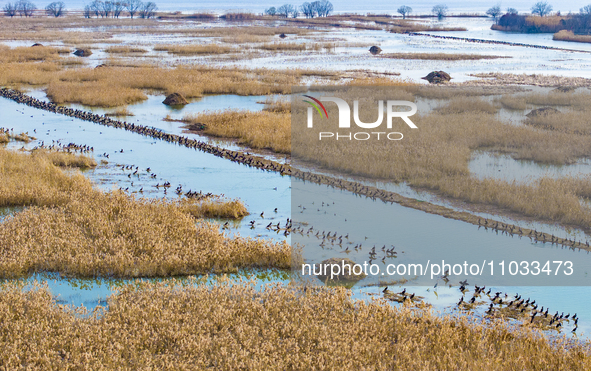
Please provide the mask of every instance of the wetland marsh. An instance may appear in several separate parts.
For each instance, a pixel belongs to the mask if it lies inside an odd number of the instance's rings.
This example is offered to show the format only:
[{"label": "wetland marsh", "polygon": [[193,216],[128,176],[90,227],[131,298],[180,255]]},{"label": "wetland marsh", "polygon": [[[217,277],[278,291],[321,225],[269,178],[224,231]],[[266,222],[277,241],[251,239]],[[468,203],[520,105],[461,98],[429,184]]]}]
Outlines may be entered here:
[{"label": "wetland marsh", "polygon": [[[405,21],[363,16],[336,16],[332,21],[264,19],[237,21],[217,19],[85,19],[72,15],[62,19],[0,19],[0,85],[30,95],[39,108],[0,97],[0,278],[0,311],[5,348],[2,364],[9,367],[167,368],[293,368],[386,368],[587,369],[591,312],[587,298],[591,260],[591,179],[588,107],[591,66],[590,47],[536,35],[526,42],[576,51],[465,42],[404,33],[411,32],[521,42],[521,36],[486,29],[492,22],[481,18]],[[418,105],[417,131],[400,129],[406,138],[395,143],[368,141],[364,146],[312,141],[313,134],[293,125],[307,111],[296,92],[311,88],[317,95],[324,85],[348,89],[381,89],[391,99],[408,100]],[[428,261],[571,261],[575,272],[569,277],[477,277],[439,273],[430,281],[410,274],[387,277],[371,275],[349,288],[326,288],[319,279],[299,275],[301,263],[319,263],[334,257],[386,267]],[[447,86],[428,86],[419,78],[441,68],[453,75]],[[170,92],[185,95],[188,105],[172,107],[161,103]],[[75,47],[90,47],[94,53],[85,59],[71,56]],[[317,127],[335,125],[336,108],[327,104],[327,120]],[[78,110],[73,114],[40,107],[48,102]],[[115,120],[94,122],[86,112]],[[383,53],[374,57],[367,49],[378,44]],[[551,107],[550,114],[528,115],[535,110]],[[30,48],[34,41],[46,46]]]}]

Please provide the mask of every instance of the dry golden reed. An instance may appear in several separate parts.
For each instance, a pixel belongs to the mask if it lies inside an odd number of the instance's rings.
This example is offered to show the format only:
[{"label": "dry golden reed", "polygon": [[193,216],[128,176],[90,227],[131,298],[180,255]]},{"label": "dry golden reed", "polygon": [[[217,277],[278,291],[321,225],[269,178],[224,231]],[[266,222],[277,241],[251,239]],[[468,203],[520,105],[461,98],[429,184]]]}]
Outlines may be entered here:
[{"label": "dry golden reed", "polygon": [[106,47],[105,52],[110,53],[120,54],[139,53],[146,53],[147,51],[146,49],[138,47],[128,46],[111,46],[107,48]]},{"label": "dry golden reed", "polygon": [[525,110],[527,107],[527,103],[524,97],[517,96],[508,94],[504,94],[499,100],[503,107],[508,109],[515,110]]},{"label": "dry golden reed", "polygon": [[65,54],[70,53],[70,50],[66,48],[58,48],[45,46],[27,47],[19,47],[11,48],[4,45],[0,45],[0,63],[9,63],[18,62],[18,63],[34,61],[54,61],[60,59],[60,54]]},{"label": "dry golden reed", "polygon": [[[521,126],[503,122],[495,113],[497,109],[487,101],[474,97],[453,99],[441,109],[413,116],[412,120],[420,129],[410,129],[402,122],[393,129],[402,132],[405,139],[398,141],[380,141],[373,139],[366,141],[318,140],[318,131],[331,132],[338,126],[336,107],[327,107],[330,119],[314,121],[315,131],[294,128],[298,134],[292,137],[292,156],[341,172],[406,183],[416,188],[430,190],[439,195],[488,208],[492,212],[524,216],[591,230],[591,213],[584,200],[590,200],[591,178],[582,176],[575,178],[541,178],[522,183],[516,183],[492,178],[478,179],[471,174],[468,166],[475,151],[484,151],[507,154],[517,159],[557,165],[569,164],[591,156],[591,137],[586,129],[588,112],[564,114],[565,120],[561,123],[557,122],[563,117],[538,118]],[[292,113],[304,114],[306,108],[301,102],[292,103]],[[361,119],[365,122],[373,122],[374,116]],[[531,128],[535,124],[545,129]]]},{"label": "dry golden reed", "polygon": [[269,268],[290,268],[291,250],[288,244],[238,237],[230,238],[221,233],[218,225],[195,220],[192,214],[211,213],[208,203],[201,208],[183,203],[179,204],[158,200],[137,199],[118,191],[105,194],[99,191],[89,191],[84,193],[74,193],[65,205],[48,208],[31,207],[5,219],[0,225],[0,278],[22,277],[37,272],[58,272],[65,276],[88,277],[161,277],[212,273],[234,272],[240,268],[254,267]]},{"label": "dry golden reed", "polygon": [[582,93],[576,93],[568,92],[566,93],[553,91],[548,93],[532,93],[524,95],[523,97],[528,104],[550,106],[559,106],[582,107],[588,106],[588,103],[591,96],[588,92]]},{"label": "dry golden reed", "polygon": [[553,35],[553,40],[570,41],[574,42],[578,42],[591,43],[591,36],[587,35],[576,35],[571,31],[565,30],[561,30],[559,31]]},{"label": "dry golden reed", "polygon": [[0,184],[0,207],[11,206],[49,206],[62,205],[68,202],[71,194],[91,191],[92,187],[89,181],[80,174],[69,176],[52,164],[46,153],[40,151],[33,155],[10,151],[0,148],[0,165],[2,180]]},{"label": "dry golden reed", "polygon": [[225,54],[237,51],[233,48],[216,44],[204,44],[202,45],[158,45],[154,47],[154,51],[165,51],[172,54],[183,55],[200,55],[221,54]]},{"label": "dry golden reed", "polygon": [[197,218],[214,218],[239,219],[249,214],[248,211],[244,205],[240,200],[235,200],[223,202],[209,198],[196,202],[189,200],[180,201],[176,204],[180,210]]},{"label": "dry golden reed", "polygon": [[227,110],[186,116],[182,120],[189,125],[186,126],[188,130],[201,131],[209,135],[227,138],[234,138],[238,139],[240,143],[245,144],[253,148],[268,148],[280,153],[290,153],[291,149],[291,114],[283,112],[276,113],[267,111],[257,112],[233,110]]},{"label": "dry golden reed", "polygon": [[119,108],[111,112],[108,112],[104,114],[105,116],[118,117],[124,117],[135,116],[134,114],[125,107],[121,108]]},{"label": "dry golden reed", "polygon": [[381,300],[366,302],[352,300],[350,291],[345,289],[309,288],[305,293],[299,288],[280,284],[268,285],[259,290],[253,282],[220,282],[209,285],[190,280],[183,283],[140,283],[125,286],[107,300],[108,309],[100,309],[88,314],[83,307],[73,308],[57,304],[47,288],[38,284],[27,291],[15,284],[6,284],[0,292],[0,322],[11,325],[1,327],[0,345],[4,367],[17,370],[24,365],[29,369],[134,369],[305,370],[582,370],[591,368],[588,342],[577,343],[560,338],[551,341],[535,329],[511,327],[498,320],[488,323],[473,318],[439,317],[428,312],[393,307]]},{"label": "dry golden reed", "polygon": [[318,74],[322,76],[334,76],[323,71],[247,69],[229,68],[213,68],[201,65],[188,67],[178,67],[173,69],[141,66],[142,67],[114,67],[70,69],[49,74],[42,73],[42,81],[31,80],[29,76],[23,78],[21,74],[14,72],[0,78],[5,84],[22,83],[47,83],[47,94],[54,103],[79,103],[91,106],[102,106],[109,107],[125,105],[147,99],[145,91],[156,91],[168,94],[176,92],[188,98],[200,97],[206,94],[267,95],[291,93],[291,86],[298,84],[303,77]]},{"label": "dry golden reed", "polygon": [[307,45],[305,43],[285,42],[276,42],[272,43],[265,43],[257,47],[264,50],[277,51],[304,51],[308,49]]},{"label": "dry golden reed", "polygon": [[451,100],[436,110],[442,114],[457,114],[471,112],[479,112],[489,114],[495,114],[498,110],[494,105],[486,101],[479,98],[469,97],[461,97],[459,98],[455,98]]},{"label": "dry golden reed", "polygon": [[233,272],[242,267],[267,267],[290,268],[291,248],[287,244],[237,237],[230,238],[221,233],[218,225],[207,223],[198,218],[239,218],[249,214],[241,201],[236,200],[224,202],[217,199],[182,199],[175,201],[138,199],[118,191],[106,193],[93,189],[91,183],[80,174],[69,176],[52,164],[52,153],[38,150],[31,154],[13,152],[0,148],[0,206],[30,206],[24,210],[6,218],[0,225],[0,278],[25,276],[34,272],[57,272],[72,276],[90,276],[125,277],[187,275],[214,272]]},{"label": "dry golden reed", "polygon": [[86,156],[82,154],[78,154],[61,151],[50,151],[38,149],[33,152],[32,157],[41,156],[45,158],[50,161],[53,165],[61,167],[91,168],[97,166],[96,162],[93,158]]}]

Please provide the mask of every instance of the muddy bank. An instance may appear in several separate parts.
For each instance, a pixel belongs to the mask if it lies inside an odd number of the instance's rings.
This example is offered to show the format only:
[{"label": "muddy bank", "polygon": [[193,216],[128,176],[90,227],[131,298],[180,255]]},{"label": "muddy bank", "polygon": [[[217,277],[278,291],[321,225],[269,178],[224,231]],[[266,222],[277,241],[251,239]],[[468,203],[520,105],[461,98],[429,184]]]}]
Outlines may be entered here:
[{"label": "muddy bank", "polygon": [[591,250],[590,246],[588,241],[578,241],[556,237],[550,234],[528,229],[523,229],[516,225],[507,224],[491,219],[485,219],[469,213],[402,196],[396,193],[371,186],[367,186],[360,183],[296,169],[287,164],[283,164],[247,153],[225,149],[204,142],[178,135],[166,133],[162,130],[131,123],[123,122],[99,115],[84,111],[61,106],[39,100],[12,89],[2,88],[0,92],[0,96],[36,108],[103,125],[122,129],[198,150],[245,165],[258,168],[262,170],[278,172],[282,175],[289,175],[303,180],[344,190],[388,203],[397,203],[404,206],[453,219],[470,223],[486,229],[490,228],[513,236],[527,237],[536,242],[547,242],[572,248]]}]

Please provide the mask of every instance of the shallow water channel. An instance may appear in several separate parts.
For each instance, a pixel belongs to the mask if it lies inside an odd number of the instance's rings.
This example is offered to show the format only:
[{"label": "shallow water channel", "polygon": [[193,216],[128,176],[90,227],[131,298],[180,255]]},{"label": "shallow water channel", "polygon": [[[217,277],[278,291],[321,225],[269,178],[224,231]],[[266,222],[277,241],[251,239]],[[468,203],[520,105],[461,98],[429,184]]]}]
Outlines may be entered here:
[{"label": "shallow water channel", "polygon": [[[465,262],[480,264],[492,261],[497,269],[500,261],[573,261],[574,275],[543,280],[538,276],[519,277],[511,276],[455,277],[447,284],[436,277],[432,281],[406,275],[408,291],[422,296],[438,310],[450,310],[459,299],[458,282],[467,278],[470,284],[486,285],[496,290],[531,298],[554,311],[577,313],[580,318],[578,335],[591,332],[591,308],[587,285],[591,284],[591,255],[586,251],[573,250],[535,242],[526,237],[510,236],[491,230],[392,204],[386,204],[347,192],[304,182],[274,173],[247,167],[198,151],[124,131],[38,110],[0,98],[0,126],[28,132],[47,144],[57,141],[92,146],[97,162],[108,162],[84,173],[100,187],[107,190],[120,187],[133,192],[143,187],[149,197],[176,197],[173,191],[166,195],[154,185],[168,181],[175,187],[181,184],[184,190],[199,190],[244,200],[251,215],[232,225],[231,232],[246,236],[270,238],[300,244],[306,262],[312,263],[333,257],[346,257],[360,264],[369,259],[369,252],[375,244],[377,252],[374,262],[383,268],[387,264],[403,264],[447,261],[451,263]],[[65,280],[56,275],[35,275],[29,278],[46,282],[53,294],[58,295],[61,302],[92,307],[105,299],[118,285],[108,280]],[[402,286],[393,282],[402,277],[375,275],[362,280],[353,290],[355,298],[368,298],[367,294],[379,294],[383,288],[365,285],[384,283],[393,291],[401,290]],[[295,233],[287,237],[264,228],[270,222],[284,224],[287,218],[293,219],[293,226],[307,230],[313,226],[313,233]],[[341,245],[328,242],[321,246],[322,239],[315,236],[317,231],[331,232],[341,236],[348,235]],[[155,180],[146,172],[130,178],[129,171],[121,170],[121,165],[134,165],[158,174]],[[396,247],[396,257],[387,257],[381,250],[382,245]],[[250,228],[250,220],[255,220],[255,229]],[[353,249],[361,243],[361,249]],[[23,146],[19,143],[10,146]]]}]

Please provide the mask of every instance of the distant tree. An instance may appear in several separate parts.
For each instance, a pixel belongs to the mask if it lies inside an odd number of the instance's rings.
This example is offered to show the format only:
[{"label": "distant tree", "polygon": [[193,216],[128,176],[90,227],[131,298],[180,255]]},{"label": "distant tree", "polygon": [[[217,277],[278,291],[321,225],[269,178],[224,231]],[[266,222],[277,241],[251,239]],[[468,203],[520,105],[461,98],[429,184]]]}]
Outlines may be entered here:
[{"label": "distant tree", "polygon": [[432,12],[435,16],[436,15],[439,20],[443,19],[446,16],[448,9],[447,5],[443,4],[439,4],[434,6],[433,5]]},{"label": "distant tree", "polygon": [[85,6],[83,10],[83,14],[84,18],[91,18],[91,15],[92,13],[90,5],[85,5]]},{"label": "distant tree", "polygon": [[298,7],[294,5],[293,6],[293,10],[291,14],[292,19],[293,18],[297,18],[299,15]]},{"label": "distant tree", "polygon": [[153,2],[146,2],[148,3],[144,3],[139,13],[140,18],[147,18],[145,19],[153,18],[155,15],[156,10],[158,9],[155,3]]},{"label": "distant tree", "polygon": [[580,9],[580,13],[584,15],[591,15],[591,4],[585,6],[581,8]]},{"label": "distant tree", "polygon": [[268,15],[272,16],[276,15],[277,11],[275,7],[271,7],[265,10],[265,14]]},{"label": "distant tree", "polygon": [[125,3],[121,1],[117,1],[113,2],[113,9],[112,7],[113,13],[113,17],[115,18],[119,18],[120,15],[125,8]]},{"label": "distant tree", "polygon": [[410,6],[402,5],[404,6],[400,6],[397,10],[397,12],[403,16],[403,19],[405,19],[407,15],[408,15],[412,12],[412,8]]},{"label": "distant tree", "polygon": [[331,2],[327,0],[321,0],[319,1],[314,1],[311,5],[315,8],[316,12],[319,17],[327,17],[334,9],[334,8]]},{"label": "distant tree", "polygon": [[305,2],[300,6],[300,10],[305,17],[308,18],[314,18],[316,15],[316,11],[310,2]]},{"label": "distant tree", "polygon": [[94,0],[89,6],[90,14],[94,14],[97,18],[101,15],[102,11],[102,7],[99,0]]},{"label": "distant tree", "polygon": [[13,17],[16,15],[17,11],[17,4],[15,3],[7,3],[3,8],[3,10],[5,14],[5,16]]},{"label": "distant tree", "polygon": [[295,10],[294,6],[290,4],[285,4],[277,8],[277,14],[286,18],[290,16]]},{"label": "distant tree", "polygon": [[16,4],[17,10],[18,12],[21,16],[30,17],[32,16],[34,11],[37,9],[36,5],[29,0],[19,0]]},{"label": "distant tree", "polygon": [[131,19],[133,19],[134,15],[143,7],[143,4],[141,0],[126,0],[128,1],[124,2],[125,8],[129,14]]},{"label": "distant tree", "polygon": [[500,16],[502,12],[501,9],[500,4],[498,4],[490,8],[486,11],[486,14],[492,16],[495,22],[499,21],[498,20],[499,15]]},{"label": "distant tree", "polygon": [[65,14],[65,6],[64,2],[60,1],[58,2],[53,2],[46,6],[45,10],[47,15],[50,16],[59,17]]},{"label": "distant tree", "polygon": [[110,16],[113,9],[113,2],[109,0],[105,1],[102,1],[100,2],[101,6],[102,16],[107,18]]},{"label": "distant tree", "polygon": [[518,13],[518,11],[514,8],[507,8],[507,14],[513,15],[517,15]]},{"label": "distant tree", "polygon": [[532,14],[536,14],[542,17],[549,14],[552,10],[552,6],[547,3],[547,2],[543,1],[539,1],[532,6],[531,10]]}]

